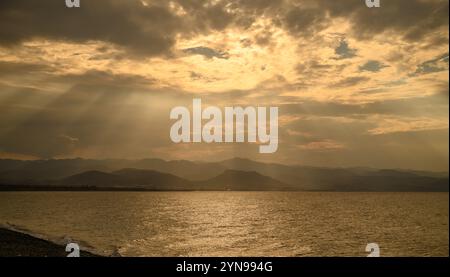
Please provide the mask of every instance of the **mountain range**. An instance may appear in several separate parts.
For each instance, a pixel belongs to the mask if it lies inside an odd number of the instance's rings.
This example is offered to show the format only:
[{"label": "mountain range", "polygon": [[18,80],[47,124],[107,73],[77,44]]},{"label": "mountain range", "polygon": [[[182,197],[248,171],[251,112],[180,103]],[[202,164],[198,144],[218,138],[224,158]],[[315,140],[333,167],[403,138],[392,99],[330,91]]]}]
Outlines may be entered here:
[{"label": "mountain range", "polygon": [[393,169],[353,168],[329,168],[256,162],[248,159],[236,158],[219,162],[167,161],[159,159],[125,160],[114,159],[104,160],[73,159],[24,161],[14,160],[0,160],[0,190],[154,190],[159,191],[188,190],[217,190],[274,191],[278,190],[287,191],[448,191],[448,172],[433,172]]}]

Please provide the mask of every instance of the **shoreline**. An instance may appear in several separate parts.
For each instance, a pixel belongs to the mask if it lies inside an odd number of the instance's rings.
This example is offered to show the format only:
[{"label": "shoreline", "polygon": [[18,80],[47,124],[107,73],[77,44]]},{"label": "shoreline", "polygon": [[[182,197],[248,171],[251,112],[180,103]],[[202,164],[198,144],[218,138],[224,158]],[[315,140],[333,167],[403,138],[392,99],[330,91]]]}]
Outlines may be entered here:
[{"label": "shoreline", "polygon": [[223,189],[150,189],[134,187],[68,187],[46,186],[33,186],[11,185],[4,185],[0,184],[0,192],[227,192],[231,191],[236,192],[342,192],[346,193],[351,192],[358,192],[362,193],[366,192],[371,193],[378,193],[382,192],[391,193],[450,193],[449,187],[442,189],[380,189],[375,188],[357,189],[232,189],[230,190],[225,188]]},{"label": "shoreline", "polygon": [[[0,257],[66,257],[69,253],[65,251],[65,246],[59,245],[50,241],[32,236],[24,233],[3,228],[0,228]],[[102,257],[100,256],[84,250],[80,250],[80,257]]]}]

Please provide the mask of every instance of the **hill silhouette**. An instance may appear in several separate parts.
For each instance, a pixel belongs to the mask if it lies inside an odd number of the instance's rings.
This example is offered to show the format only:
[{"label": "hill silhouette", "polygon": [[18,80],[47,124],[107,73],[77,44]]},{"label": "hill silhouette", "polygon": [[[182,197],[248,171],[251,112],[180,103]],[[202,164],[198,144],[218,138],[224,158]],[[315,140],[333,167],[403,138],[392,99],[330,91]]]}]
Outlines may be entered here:
[{"label": "hill silhouette", "polygon": [[126,184],[126,180],[116,175],[99,171],[88,171],[82,173],[67,177],[55,183],[55,185],[70,186],[86,187],[109,186],[111,187],[122,186]]},{"label": "hill silhouette", "polygon": [[154,170],[147,170],[126,168],[128,169],[121,169],[123,170],[114,171],[113,174],[118,176],[123,179],[127,181],[128,186],[133,187],[141,187],[146,189],[157,190],[191,190],[195,188],[191,181],[179,177],[171,174],[166,173],[162,173]]},{"label": "hill silhouette", "polygon": [[198,183],[201,189],[224,190],[244,190],[248,191],[265,190],[292,190],[295,188],[272,178],[260,174],[254,171],[244,171],[232,170],[228,169],[221,174],[215,177]]},{"label": "hill silhouette", "polygon": [[235,158],[219,162],[166,161],[158,159],[130,160],[86,160],[82,159],[60,160],[21,161],[11,160],[0,160],[0,190],[13,190],[38,188],[59,189],[111,189],[134,190],[282,190],[315,191],[448,191],[448,173],[390,169],[377,169],[360,167],[356,168],[330,168],[263,163],[241,158]]}]

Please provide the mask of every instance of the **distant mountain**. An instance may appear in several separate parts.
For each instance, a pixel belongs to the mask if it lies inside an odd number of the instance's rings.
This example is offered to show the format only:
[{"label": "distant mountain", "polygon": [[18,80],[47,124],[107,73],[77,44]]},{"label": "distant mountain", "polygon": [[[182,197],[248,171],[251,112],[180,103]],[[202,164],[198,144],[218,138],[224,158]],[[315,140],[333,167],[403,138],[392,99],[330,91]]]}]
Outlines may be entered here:
[{"label": "distant mountain", "polygon": [[98,171],[89,171],[82,173],[71,176],[54,183],[55,185],[73,187],[71,186],[84,187],[113,187],[122,186],[126,185],[126,179],[120,176],[109,173],[106,173]]},{"label": "distant mountain", "polygon": [[56,181],[51,182],[54,186],[70,188],[70,187],[77,188],[108,189],[135,190],[190,190],[195,189],[191,181],[169,174],[151,170],[129,169],[124,169],[108,173],[97,171],[89,171],[78,174]]},{"label": "distant mountain", "polygon": [[54,180],[89,171],[103,171],[107,172],[116,169],[125,168],[121,164],[126,163],[126,161],[118,160],[103,160],[67,159],[55,160],[50,160],[25,161],[15,162],[10,162],[10,160],[0,160],[0,181],[16,182],[20,182],[27,179],[30,180]]},{"label": "distant mountain", "polygon": [[222,190],[252,191],[261,190],[292,190],[295,188],[272,178],[260,174],[254,171],[249,172],[249,171],[227,170],[219,175],[213,178],[200,182],[198,182],[199,188],[203,189]]},{"label": "distant mountain", "polygon": [[55,180],[89,171],[97,171],[110,172],[126,168],[131,168],[157,171],[171,174],[191,180],[202,180],[216,176],[227,169],[219,164],[184,161],[166,161],[159,159],[125,160],[117,159],[100,160],[80,159],[66,159],[56,160],[52,159],[50,160],[27,161],[7,160],[0,160],[0,181],[13,182],[20,182],[24,180]]},{"label": "distant mountain", "polygon": [[128,186],[133,187],[140,187],[153,190],[192,190],[196,188],[191,181],[179,177],[171,174],[158,172],[153,170],[129,169],[121,169],[123,170],[114,171],[113,174],[117,175],[122,178],[126,180]]},{"label": "distant mountain", "polygon": [[448,191],[448,172],[433,172],[390,169],[377,169],[360,167],[356,168],[329,168],[305,166],[285,165],[273,163],[263,163],[241,158],[235,158],[219,162],[166,161],[159,159],[127,160],[87,160],[81,159],[28,161],[0,160],[0,183],[9,187],[13,185],[25,186],[60,186],[80,188],[84,187],[134,189],[167,190],[196,190],[200,189],[237,190],[274,190],[343,191]]},{"label": "distant mountain", "polygon": [[164,191],[214,190],[220,191],[229,190],[251,191],[266,190],[284,190],[293,189],[283,183],[255,172],[248,172],[233,170],[227,170],[217,176],[207,180],[194,182],[173,175],[152,170],[128,169],[124,169],[108,173],[97,171],[89,171],[64,178],[60,180],[44,182],[40,181],[28,183],[22,185],[18,184],[6,186],[7,190],[11,190],[15,187],[23,189],[42,190],[54,189],[61,190],[139,190]]},{"label": "distant mountain", "polygon": [[126,167],[132,168],[152,170],[168,173],[193,181],[197,181],[206,179],[214,177],[226,170],[227,168],[219,164],[215,163],[199,162],[195,162],[183,160],[175,161],[166,161],[158,159],[143,159],[131,163]]},{"label": "distant mountain", "polygon": [[220,162],[220,165],[232,169],[255,171],[295,187],[295,190],[322,191],[449,191],[448,180],[448,173],[440,173],[420,171],[362,168],[328,168],[304,166],[292,166],[270,163],[262,163],[246,159],[235,158]]}]

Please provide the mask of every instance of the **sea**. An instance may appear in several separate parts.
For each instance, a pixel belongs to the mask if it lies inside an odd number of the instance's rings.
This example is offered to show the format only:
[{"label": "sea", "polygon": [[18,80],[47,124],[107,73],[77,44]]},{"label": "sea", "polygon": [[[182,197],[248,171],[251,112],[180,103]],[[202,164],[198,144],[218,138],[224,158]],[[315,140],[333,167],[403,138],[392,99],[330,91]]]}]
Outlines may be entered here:
[{"label": "sea", "polygon": [[437,193],[321,192],[225,192],[0,192],[0,226],[30,234],[63,245],[69,242],[76,242],[84,249],[106,256],[175,256],[180,257],[217,256],[221,257],[238,256],[300,257],[305,256],[321,257],[326,256],[363,257],[370,255],[366,250],[367,244],[377,244],[380,256],[449,256],[449,193]]}]

